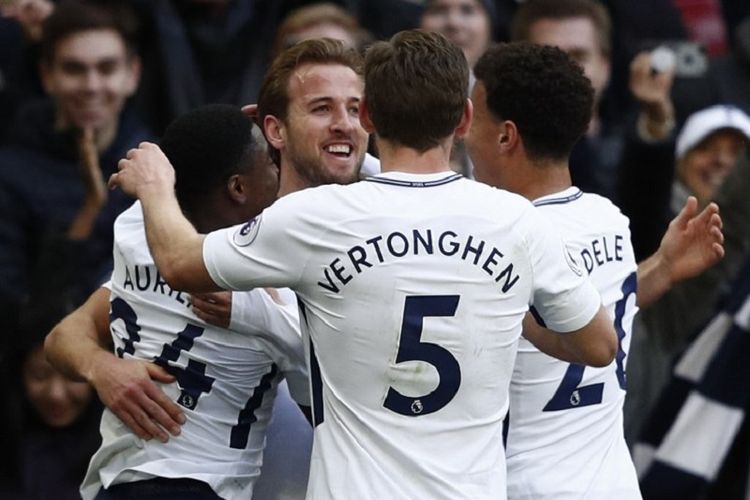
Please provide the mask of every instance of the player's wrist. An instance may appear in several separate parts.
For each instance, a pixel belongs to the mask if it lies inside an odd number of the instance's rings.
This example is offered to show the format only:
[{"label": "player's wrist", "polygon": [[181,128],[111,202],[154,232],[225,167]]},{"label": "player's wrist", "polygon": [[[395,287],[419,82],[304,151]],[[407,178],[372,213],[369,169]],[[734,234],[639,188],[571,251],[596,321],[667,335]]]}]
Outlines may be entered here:
[{"label": "player's wrist", "polygon": [[81,371],[81,376],[91,385],[96,387],[104,374],[111,369],[112,363],[115,358],[114,354],[111,353],[102,349],[98,349],[89,356],[88,355],[89,362],[85,365]]}]

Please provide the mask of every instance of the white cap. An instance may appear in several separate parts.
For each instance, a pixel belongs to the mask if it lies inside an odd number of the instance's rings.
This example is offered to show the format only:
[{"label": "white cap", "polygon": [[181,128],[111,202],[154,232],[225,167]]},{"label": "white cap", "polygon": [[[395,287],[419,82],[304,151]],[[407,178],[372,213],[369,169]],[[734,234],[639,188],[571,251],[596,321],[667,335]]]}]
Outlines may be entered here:
[{"label": "white cap", "polygon": [[716,105],[704,109],[690,115],[677,138],[675,155],[679,159],[711,134],[721,129],[734,129],[741,133],[750,141],[750,116],[735,106],[727,105]]}]

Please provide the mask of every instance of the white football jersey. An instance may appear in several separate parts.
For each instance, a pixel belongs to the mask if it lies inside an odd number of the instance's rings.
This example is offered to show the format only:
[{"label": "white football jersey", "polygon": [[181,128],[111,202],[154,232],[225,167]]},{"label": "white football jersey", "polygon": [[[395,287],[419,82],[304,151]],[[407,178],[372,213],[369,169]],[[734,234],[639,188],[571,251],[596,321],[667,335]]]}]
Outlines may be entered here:
[{"label": "white football jersey", "polygon": [[117,356],[153,361],[164,367],[178,379],[160,388],[181,406],[187,418],[180,435],[164,443],[154,439],[145,441],[137,437],[110,410],[105,410],[101,423],[102,445],[92,458],[81,491],[85,499],[93,498],[101,487],[157,477],[172,478],[191,478],[206,482],[223,498],[250,498],[253,484],[259,474],[266,431],[278,382],[285,375],[291,393],[298,403],[309,405],[309,388],[296,306],[279,307],[264,290],[233,294],[232,331],[209,325],[193,315],[189,295],[171,289],[158,273],[148,249],[140,203],[136,203],[116,219],[114,230],[114,267],[111,283],[110,326]]},{"label": "white football jersey", "polygon": [[497,499],[506,497],[505,470],[501,423],[507,410],[508,387],[522,321],[530,303],[545,314],[552,329],[572,331],[588,323],[600,307],[600,298],[591,284],[567,264],[560,236],[546,225],[528,200],[446,172],[418,175],[390,171],[349,186],[321,186],[285,196],[248,224],[209,234],[204,243],[204,260],[213,280],[222,287],[244,289],[260,286],[289,286],[300,296],[300,319],[309,354],[315,432],[307,497],[315,499]]},{"label": "white football jersey", "polygon": [[606,198],[573,188],[540,198],[534,202],[544,217],[560,229],[571,258],[586,272],[601,294],[603,304],[614,320],[619,340],[619,349],[615,361],[605,368],[593,368],[564,362],[541,353],[526,338],[521,338],[511,383],[509,425],[507,439],[508,497],[513,500],[529,499],[580,500],[630,500],[640,498],[635,470],[623,436],[622,410],[625,393],[625,362],[631,338],[631,326],[636,310],[636,266],[630,236],[628,219]]}]

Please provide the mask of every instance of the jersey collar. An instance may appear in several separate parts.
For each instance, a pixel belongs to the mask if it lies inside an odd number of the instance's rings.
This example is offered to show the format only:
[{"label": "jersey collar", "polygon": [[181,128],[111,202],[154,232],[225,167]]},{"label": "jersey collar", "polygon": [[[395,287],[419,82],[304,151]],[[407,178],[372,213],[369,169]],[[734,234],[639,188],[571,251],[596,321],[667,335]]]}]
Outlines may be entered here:
[{"label": "jersey collar", "polygon": [[559,192],[543,196],[532,201],[536,207],[540,206],[563,204],[570,203],[582,197],[583,193],[578,187],[572,186]]},{"label": "jersey collar", "polygon": [[444,172],[424,174],[417,174],[402,172],[387,172],[365,178],[364,181],[407,187],[417,187],[421,188],[438,186],[464,178],[461,174],[450,171]]}]

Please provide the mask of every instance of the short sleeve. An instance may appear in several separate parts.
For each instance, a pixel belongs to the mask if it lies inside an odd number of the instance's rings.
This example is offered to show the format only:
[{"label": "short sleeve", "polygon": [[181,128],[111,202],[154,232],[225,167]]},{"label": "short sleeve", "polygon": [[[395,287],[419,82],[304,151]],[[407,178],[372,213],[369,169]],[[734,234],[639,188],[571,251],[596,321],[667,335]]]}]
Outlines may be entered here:
[{"label": "short sleeve", "polygon": [[544,220],[538,209],[530,209],[528,215],[531,230],[526,234],[531,261],[533,279],[532,304],[548,329],[562,333],[578,330],[588,324],[601,307],[601,297],[589,279],[587,273],[576,264],[559,233],[553,225]]},{"label": "short sleeve", "polygon": [[293,210],[286,210],[290,205],[279,200],[260,215],[243,224],[213,232],[207,235],[203,244],[203,257],[206,268],[213,281],[222,288],[234,290],[248,290],[258,287],[291,287],[299,281],[309,249],[302,229],[297,218],[293,216]]},{"label": "short sleeve", "polygon": [[249,292],[232,293],[232,312],[229,329],[239,332],[257,335],[262,339],[267,353],[286,378],[290,393],[295,401],[301,405],[310,406],[310,401],[307,368],[300,330],[297,305],[293,302],[282,305],[275,302],[271,296],[263,289],[256,289]]}]

